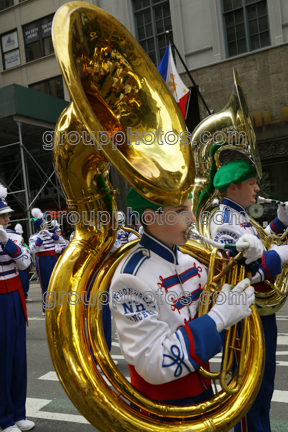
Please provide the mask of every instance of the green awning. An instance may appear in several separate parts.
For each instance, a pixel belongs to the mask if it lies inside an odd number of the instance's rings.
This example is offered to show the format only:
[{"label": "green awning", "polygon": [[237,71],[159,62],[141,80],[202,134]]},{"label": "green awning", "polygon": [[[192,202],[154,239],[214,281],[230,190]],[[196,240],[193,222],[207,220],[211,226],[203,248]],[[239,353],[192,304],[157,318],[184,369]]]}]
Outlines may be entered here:
[{"label": "green awning", "polygon": [[57,121],[61,113],[69,104],[69,102],[63,100],[16,84],[13,84],[0,89],[0,119],[17,115],[19,115],[36,120],[56,124]]}]

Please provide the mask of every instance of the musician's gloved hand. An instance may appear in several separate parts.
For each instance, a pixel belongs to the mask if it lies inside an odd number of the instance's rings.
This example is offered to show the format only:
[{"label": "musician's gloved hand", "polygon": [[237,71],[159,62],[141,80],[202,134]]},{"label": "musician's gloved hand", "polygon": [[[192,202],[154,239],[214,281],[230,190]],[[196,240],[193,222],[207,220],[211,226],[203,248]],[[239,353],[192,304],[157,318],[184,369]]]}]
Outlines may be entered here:
[{"label": "musician's gloved hand", "polygon": [[286,205],[284,206],[281,204],[278,205],[277,215],[279,220],[285,225],[288,226],[288,202],[285,202]]},{"label": "musician's gloved hand", "polygon": [[42,230],[38,233],[38,237],[42,240],[45,239],[46,235],[46,231],[45,233],[46,230]]},{"label": "musician's gloved hand", "polygon": [[45,229],[40,232],[42,233],[46,233],[44,234],[48,235],[51,239],[53,235],[54,234],[50,232],[46,229]]},{"label": "musician's gloved hand", "polygon": [[224,329],[228,329],[241,320],[251,315],[252,310],[251,310],[250,306],[255,299],[254,289],[252,286],[248,287],[251,281],[247,278],[238,284],[231,290],[231,294],[229,294],[231,288],[229,284],[224,284],[221,292],[225,295],[220,295],[218,302],[212,308],[208,314],[216,323],[216,328],[219,334]]},{"label": "musician's gloved hand", "polygon": [[9,239],[5,229],[4,229],[2,225],[0,225],[0,242],[5,246],[8,241],[8,239]]},{"label": "musician's gloved hand", "polygon": [[[249,234],[244,234],[236,243],[236,248],[238,252],[243,251],[244,249],[243,257],[246,258],[245,264],[249,264],[256,261],[260,258],[262,257],[263,251],[263,246],[261,242],[256,236]],[[249,246],[246,249],[245,246]]]}]

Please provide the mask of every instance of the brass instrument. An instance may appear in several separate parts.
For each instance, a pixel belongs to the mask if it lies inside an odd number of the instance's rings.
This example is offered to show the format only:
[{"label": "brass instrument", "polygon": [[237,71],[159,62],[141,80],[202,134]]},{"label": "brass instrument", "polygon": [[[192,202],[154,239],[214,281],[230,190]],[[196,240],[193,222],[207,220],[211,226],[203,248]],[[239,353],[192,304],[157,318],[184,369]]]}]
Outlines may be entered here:
[{"label": "brass instrument", "polygon": [[266,203],[271,204],[269,203],[274,203],[278,205],[286,206],[286,203],[275,199],[266,198],[259,196],[258,195],[257,202],[259,204]]},{"label": "brass instrument", "polygon": [[[187,239],[199,240],[213,247],[209,264],[208,278],[206,286],[203,291],[202,295],[206,297],[208,289],[210,295],[213,295],[213,302],[209,303],[201,301],[199,308],[199,316],[209,312],[210,308],[215,304],[215,295],[221,291],[221,287],[226,283],[234,286],[245,278],[245,267],[238,264],[243,255],[244,249],[237,254],[234,258],[230,259],[226,266],[227,257],[223,250],[228,249],[232,246],[228,244],[220,244],[202,236],[192,227],[188,227],[185,234]],[[226,334],[223,353],[223,357],[221,371],[217,373],[212,373],[207,371],[200,367],[200,373],[204,376],[213,380],[216,388],[215,380],[219,379],[221,387],[227,394],[234,394],[238,393],[243,383],[243,372],[247,366],[247,356],[245,361],[245,350],[250,340],[248,338],[248,319],[242,320],[241,333],[239,340],[239,347],[236,346],[236,341],[237,325],[233,326]],[[235,350],[239,352],[237,368],[235,375],[236,384],[234,387],[228,386],[226,381],[229,376],[233,365],[233,354]],[[221,250],[223,262],[221,271],[215,275],[215,259]],[[256,305],[252,305],[253,313],[258,315]],[[247,277],[251,280],[252,274],[248,273]]]},{"label": "brass instrument", "polygon": [[[194,145],[194,156],[196,173],[193,191],[193,201],[192,206],[194,214],[197,215],[197,230],[207,238],[211,238],[209,226],[209,220],[219,208],[212,203],[215,198],[220,202],[222,198],[218,191],[212,188],[211,172],[216,172],[226,161],[247,159],[254,164],[258,175],[261,179],[262,173],[261,162],[256,143],[256,137],[250,117],[249,112],[239,77],[235,68],[233,69],[234,81],[233,91],[230,99],[224,108],[219,112],[207,117],[193,130],[192,141]],[[272,282],[266,281],[270,288],[267,292],[256,292],[256,303],[260,315],[269,315],[277,312],[285,303],[288,293],[288,264],[283,264],[281,273]],[[272,244],[279,244],[279,239],[268,234],[251,216],[250,221],[257,231],[265,250],[269,250]]]},{"label": "brass instrument", "polygon": [[[116,19],[101,9],[84,2],[72,2],[61,6],[54,18],[52,32],[55,53],[71,96],[71,103],[62,113],[56,125],[55,148],[53,152],[53,162],[70,210],[82,214],[81,222],[76,226],[74,237],[55,266],[49,285],[49,295],[57,299],[53,310],[46,309],[46,327],[48,344],[55,369],[66,392],[76,407],[87,420],[100,431],[197,432],[228,431],[249,409],[259,388],[263,366],[263,348],[261,328],[258,315],[254,311],[248,321],[248,348],[242,384],[235,395],[221,391],[205,403],[179,407],[153,402],[137,392],[114,365],[105,343],[102,325],[102,297],[106,292],[115,268],[137,241],[126,244],[107,258],[114,241],[116,232],[112,227],[111,217],[116,211],[114,192],[107,175],[108,163],[112,163],[131,185],[148,199],[159,204],[176,206],[188,197],[194,180],[194,165],[191,147],[178,144],[171,146],[159,144],[149,145],[128,136],[127,130],[130,126],[141,135],[148,130],[157,132],[159,128],[179,134],[186,129],[182,116],[171,94],[149,58],[132,36]],[[208,248],[193,241],[180,249],[209,266],[211,252]],[[90,303],[90,298],[83,300],[96,272],[97,276],[90,291],[97,293],[97,305]],[[91,212],[97,212],[97,224],[87,224],[82,221]],[[96,368],[95,359],[112,386],[108,385]],[[154,416],[133,409],[127,401],[132,402]],[[83,137],[77,145],[71,144],[73,133]],[[106,131],[109,138],[104,146],[100,134]],[[232,390],[238,386],[233,377],[229,385]],[[221,270],[219,260],[215,257],[213,266]],[[126,138],[121,145],[117,144],[121,135]],[[228,373],[224,369],[222,381]]]}]

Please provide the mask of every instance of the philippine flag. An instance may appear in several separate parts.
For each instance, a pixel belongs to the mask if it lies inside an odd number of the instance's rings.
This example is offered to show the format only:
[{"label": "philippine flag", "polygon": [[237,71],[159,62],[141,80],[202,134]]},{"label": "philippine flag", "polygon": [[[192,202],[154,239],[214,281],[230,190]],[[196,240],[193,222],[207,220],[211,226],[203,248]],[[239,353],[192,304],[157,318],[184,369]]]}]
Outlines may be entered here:
[{"label": "philippine flag", "polygon": [[190,95],[190,90],[185,86],[183,82],[179,76],[177,71],[175,65],[171,49],[170,42],[158,68],[158,70],[162,77],[169,87],[180,109],[185,120],[186,118],[189,97]]}]

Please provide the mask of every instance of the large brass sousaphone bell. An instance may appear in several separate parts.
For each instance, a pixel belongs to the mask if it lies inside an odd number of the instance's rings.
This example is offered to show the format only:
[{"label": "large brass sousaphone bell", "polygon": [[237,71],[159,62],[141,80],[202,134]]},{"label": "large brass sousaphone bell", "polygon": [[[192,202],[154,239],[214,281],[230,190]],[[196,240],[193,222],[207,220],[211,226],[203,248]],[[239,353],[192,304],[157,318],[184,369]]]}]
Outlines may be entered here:
[{"label": "large brass sousaphone bell", "polygon": [[[177,205],[188,197],[194,181],[194,165],[191,147],[179,142],[169,145],[157,140],[153,145],[144,133],[149,131],[155,134],[173,132],[178,136],[186,129],[182,116],[171,94],[149,58],[128,31],[114,18],[103,10],[82,2],[72,2],[61,7],[55,15],[52,32],[55,52],[72,100],[68,108],[63,111],[56,126],[55,148],[53,152],[54,164],[70,210],[81,216],[74,237],[55,267],[49,284],[49,295],[56,300],[53,310],[46,309],[47,338],[53,363],[63,387],[74,404],[90,423],[100,431],[195,432],[228,431],[244,414],[251,405],[260,385],[263,356],[262,334],[257,314],[253,312],[248,324],[251,340],[245,358],[243,385],[237,394],[231,395],[221,391],[206,403],[180,407],[154,403],[137,392],[115,366],[109,354],[104,338],[102,324],[102,299],[117,264],[135,243],[126,245],[106,259],[117,233],[113,227],[113,214],[116,210],[114,192],[107,176],[107,167],[111,162],[131,185],[150,200],[161,205]],[[208,265],[211,253],[206,247],[191,242],[184,250]],[[97,303],[93,305],[85,294],[89,289],[97,294]],[[96,368],[95,358],[113,387],[107,384]],[[151,415],[132,409],[127,400],[142,408]],[[97,223],[86,223],[93,211],[97,216]],[[97,277],[92,285],[92,280],[97,272]]]}]

